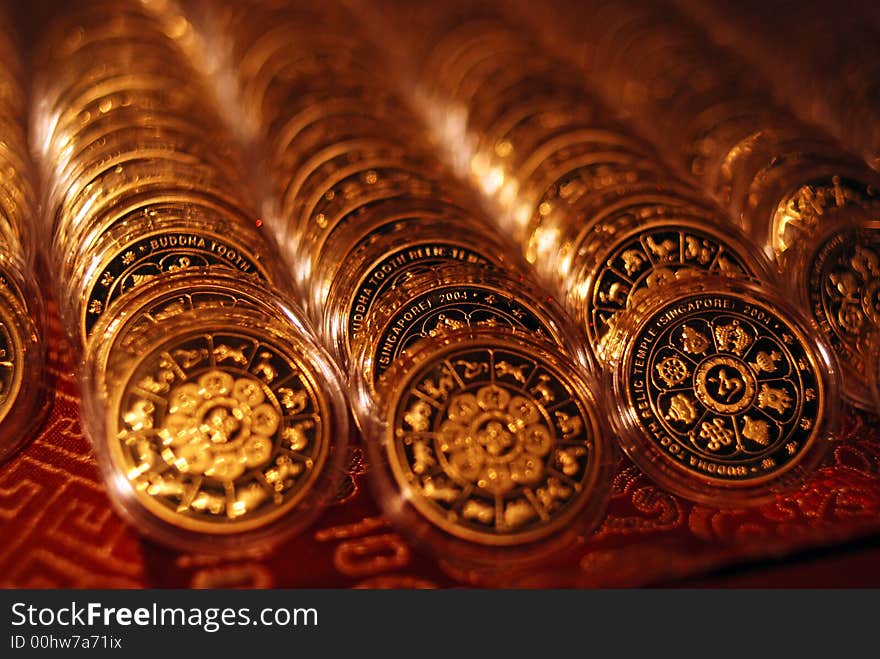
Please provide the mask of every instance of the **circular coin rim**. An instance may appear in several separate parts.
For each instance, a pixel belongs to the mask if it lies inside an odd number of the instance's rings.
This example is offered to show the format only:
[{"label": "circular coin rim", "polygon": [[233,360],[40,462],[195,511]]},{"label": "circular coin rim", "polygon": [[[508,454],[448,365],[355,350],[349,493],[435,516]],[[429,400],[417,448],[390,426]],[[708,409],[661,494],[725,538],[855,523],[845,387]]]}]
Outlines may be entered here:
[{"label": "circular coin rim", "polygon": [[[306,368],[306,362],[283,344],[278,337],[269,337],[258,327],[243,327],[239,325],[221,329],[213,332],[206,328],[191,328],[156,343],[153,348],[130,366],[120,385],[113,393],[107,408],[109,425],[103,439],[109,449],[110,464],[114,474],[112,482],[119,488],[125,487],[128,499],[135,502],[145,511],[179,531],[229,537],[267,528],[285,516],[291,514],[301,501],[314,493],[317,482],[325,470],[336,430],[333,426],[331,406],[319,387],[312,368]],[[119,408],[127,391],[130,380],[139,367],[159,350],[165,350],[175,342],[220,333],[240,334],[247,339],[269,344],[298,368],[302,378],[307,384],[317,404],[321,427],[319,455],[313,458],[314,464],[307,478],[307,482],[301,486],[295,496],[270,512],[245,520],[217,522],[189,518],[156,501],[154,497],[142,493],[136,489],[126,475],[128,468],[128,460],[117,437]]]},{"label": "circular coin rim", "polygon": [[[812,241],[805,241],[788,249],[782,264],[788,285],[804,311],[819,327],[819,331],[833,347],[827,332],[821,329],[823,320],[831,327],[836,341],[839,324],[836,320],[831,320],[824,293],[815,291],[811,287],[812,276],[818,269],[823,271],[828,262],[829,254],[819,263],[821,254],[827,245],[841,234],[845,237],[840,247],[844,246],[848,238],[863,232],[874,235],[880,245],[880,219],[870,219],[874,216],[852,217],[848,214],[835,217],[823,222],[823,226],[817,228]],[[865,369],[864,375],[860,375],[850,360],[845,360],[834,350],[844,377],[842,381],[842,395],[854,406],[869,411],[875,409],[870,380],[871,355],[867,351],[862,357]],[[870,328],[866,333],[866,340],[871,332]],[[820,307],[814,305],[814,296]],[[874,328],[873,333],[879,332],[880,328]]]},{"label": "circular coin rim", "polygon": [[[422,517],[435,529],[455,538],[489,547],[513,547],[543,540],[570,526],[571,522],[582,515],[603,484],[603,465],[608,459],[609,453],[598,406],[590,394],[584,395],[589,389],[582,384],[574,369],[568,374],[543,353],[548,346],[543,346],[541,352],[529,354],[530,342],[512,340],[499,333],[481,337],[469,332],[473,339],[451,342],[431,352],[430,357],[408,371],[394,389],[394,393],[386,407],[386,421],[391,418],[380,438],[382,455],[393,476],[396,489],[415,510]],[[576,502],[561,515],[536,529],[515,534],[497,535],[469,529],[448,521],[444,515],[425,503],[423,497],[415,492],[408,483],[401,458],[394,449],[396,445],[395,428],[398,407],[409,392],[409,385],[429,366],[448,358],[448,354],[481,349],[513,352],[537,362],[556,376],[578,407],[582,417],[589,423],[590,457]]]},{"label": "circular coin rim", "polygon": [[[618,252],[623,244],[634,237],[661,230],[698,234],[707,236],[723,247],[725,252],[734,254],[748,270],[741,274],[722,275],[719,271],[700,270],[710,276],[723,276],[731,279],[758,278],[769,282],[773,281],[770,264],[757,247],[735,225],[711,224],[689,212],[686,207],[670,208],[670,214],[642,222],[628,222],[620,228],[620,233],[611,240],[606,239],[585,265],[589,270],[583,280],[587,295],[578,298],[570,297],[570,302],[576,309],[586,335],[589,351],[599,362],[603,361],[601,346],[604,338],[612,331],[613,321],[607,325],[606,333],[601,336],[597,333],[592,314],[594,307],[595,289],[599,282],[599,274],[610,267],[608,260]],[[588,234],[582,231],[577,241],[578,249],[590,239]],[[622,215],[637,210],[638,206],[626,206],[619,209]],[[573,281],[582,276],[583,269],[573,269],[571,275]],[[572,294],[582,290],[581,286],[574,285],[567,287]],[[614,314],[618,319],[632,307],[626,307]],[[682,262],[680,267],[688,267]]]},{"label": "circular coin rim", "polygon": [[[668,490],[691,501],[724,507],[737,505],[762,503],[778,494],[777,488],[761,488],[777,484],[787,490],[788,478],[806,463],[818,462],[823,453],[816,452],[830,445],[827,438],[837,426],[833,400],[838,387],[836,378],[838,371],[831,349],[805,331],[805,326],[795,311],[767,290],[761,290],[753,283],[735,280],[726,281],[715,277],[703,279],[704,287],[679,286],[667,296],[654,301],[628,328],[626,343],[615,366],[607,372],[613,392],[625,400],[625,407],[619,403],[612,420],[621,439],[622,448],[638,467]],[[802,347],[816,376],[818,393],[817,417],[809,436],[796,456],[779,469],[759,477],[735,481],[720,479],[688,469],[666,454],[644,430],[638,419],[629,386],[630,363],[635,353],[635,340],[658,314],[681,300],[697,296],[704,298],[712,295],[736,298],[772,314],[792,334]],[[796,476],[798,485],[803,479],[804,473]]]}]

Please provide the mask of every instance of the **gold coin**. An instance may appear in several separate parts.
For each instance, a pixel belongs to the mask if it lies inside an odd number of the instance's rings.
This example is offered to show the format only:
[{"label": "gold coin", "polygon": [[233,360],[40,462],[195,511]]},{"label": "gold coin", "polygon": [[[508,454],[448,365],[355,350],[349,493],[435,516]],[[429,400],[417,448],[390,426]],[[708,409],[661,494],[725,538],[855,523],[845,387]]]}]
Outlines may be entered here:
[{"label": "gold coin", "polygon": [[755,133],[760,125],[764,106],[755,109],[753,97],[743,98],[738,96],[703,106],[683,110],[689,118],[684,124],[689,128],[687,137],[682,139],[683,151],[686,155],[687,169],[706,183],[711,183],[710,192],[719,199],[730,199],[734,175],[740,175],[739,168],[734,167],[737,157],[747,157],[754,145]]},{"label": "gold coin", "polygon": [[339,89],[335,87],[317,90],[312,94],[302,99],[302,108],[295,111],[290,110],[279,116],[273,124],[263,123],[263,128],[267,129],[274,149],[280,150],[288,148],[293,141],[310,126],[321,122],[328,117],[340,115],[363,114],[364,106],[369,107],[372,115],[383,118],[386,122],[398,120],[406,114],[399,97],[388,90],[373,86]]},{"label": "gold coin", "polygon": [[[393,122],[393,118],[365,114],[361,104],[360,108],[340,108],[336,113],[315,116],[308,112],[302,119],[299,115],[284,115],[283,129],[270,135],[274,152],[279,153],[283,150],[287,159],[295,157],[304,162],[326,149],[343,142],[359,139],[384,139],[391,147],[402,148],[399,140],[392,139],[398,136],[399,129]],[[361,103],[369,102],[369,97],[361,97]],[[275,124],[262,127],[266,129],[275,129]]]},{"label": "gold coin", "polygon": [[[53,223],[53,241],[65,247],[57,257],[66,258],[69,252],[92,248],[97,235],[108,230],[126,216],[137,211],[149,214],[151,208],[176,200],[180,203],[180,212],[187,213],[192,203],[225,208],[227,213],[244,219],[252,216],[243,205],[248,199],[243,195],[235,195],[238,189],[226,179],[219,176],[217,171],[191,158],[179,158],[171,151],[160,157],[152,157],[141,160],[135,157],[115,166],[111,164],[84,185],[73,188],[47,203],[49,210],[48,221]],[[252,223],[242,219],[242,225]]]},{"label": "gold coin", "polygon": [[133,35],[140,35],[154,38],[158,37],[158,26],[155,20],[151,19],[144,9],[135,5],[121,5],[115,2],[105,1],[95,2],[78,6],[75,11],[65,12],[52,21],[46,29],[46,39],[42,44],[44,57],[52,56],[61,59],[75,57],[78,50],[89,47],[94,43],[118,37],[127,37]]},{"label": "gold coin", "polygon": [[20,334],[19,324],[8,305],[16,303],[4,295],[0,300],[0,422],[4,418],[15,401],[21,387],[22,375],[23,347],[23,338]]},{"label": "gold coin", "polygon": [[268,274],[253,246],[244,244],[232,236],[200,226],[192,227],[180,222],[178,227],[171,226],[138,235],[128,242],[116,246],[106,261],[90,273],[80,313],[83,341],[88,337],[95,323],[123,292],[163,274],[193,267],[222,266],[269,279]]},{"label": "gold coin", "polygon": [[433,13],[426,15],[424,11],[414,19],[425,26],[427,34],[423,44],[431,46],[423,57],[422,73],[426,79],[435,85],[448,84],[447,90],[453,87],[454,83],[475,61],[484,56],[484,50],[503,49],[511,40],[509,32],[492,23],[470,17],[465,20],[450,13],[446,15],[436,15],[437,6],[427,9]]},{"label": "gold coin", "polygon": [[[376,53],[361,41],[351,39],[351,35],[334,34],[330,31],[321,30],[309,32],[306,27],[289,22],[285,25],[274,25],[262,30],[235,61],[244,82],[246,99],[261,105],[267,98],[269,88],[280,83],[289,87],[291,83],[306,82],[312,85],[333,85],[335,81],[327,75],[339,74],[342,80],[354,79],[369,80],[376,77]],[[237,26],[229,31],[234,41],[240,39],[241,26]],[[245,30],[249,19],[245,19]]]},{"label": "gold coin", "polygon": [[618,210],[617,217],[599,224],[583,238],[575,253],[572,276],[568,280],[569,300],[586,328],[589,345],[598,358],[602,358],[601,342],[622,312],[635,306],[643,297],[656,295],[671,283],[691,277],[712,274],[769,279],[770,266],[756,247],[732,227],[715,226],[681,208],[647,204]]},{"label": "gold coin", "polygon": [[[517,99],[504,99],[504,104],[480,133],[482,145],[504,161],[519,163],[510,167],[517,169],[531,153],[556,135],[565,134],[574,134],[571,143],[581,139],[576,132],[591,129],[594,135],[588,139],[597,143],[599,151],[608,150],[608,146],[613,144],[619,149],[634,153],[645,152],[645,146],[615,127],[611,122],[602,121],[597,109],[578,95],[571,93],[555,93],[524,101]],[[606,133],[600,137],[598,132],[604,125]]]},{"label": "gold coin", "polygon": [[370,310],[383,293],[393,287],[403,272],[411,274],[418,271],[422,271],[441,264],[459,262],[487,265],[493,262],[491,257],[480,253],[476,247],[451,238],[447,240],[433,240],[397,246],[397,248],[370,263],[353,288],[352,303],[347,313],[348,337],[349,351],[353,339],[361,330]]},{"label": "gold coin", "polygon": [[[445,60],[436,62],[434,71],[423,71],[423,79],[429,80],[433,87],[439,89],[441,94],[456,101],[471,105],[475,96],[483,84],[500,70],[519,69],[529,56],[534,56],[534,48],[530,51],[515,34],[504,28],[487,30],[485,25],[464,26],[465,30],[472,29],[472,34],[463,39],[461,33],[454,35],[448,33],[441,38],[448,42],[456,52],[449,54]],[[436,58],[440,51],[435,49],[431,59]]]},{"label": "gold coin", "polygon": [[[99,68],[95,80],[85,78],[83,73],[77,72],[74,85],[70,85],[53,97],[51,90],[39,95],[38,131],[40,148],[63,149],[65,139],[68,134],[101,117],[105,108],[112,108],[114,99],[125,98],[128,93],[134,95],[134,102],[146,100],[152,107],[180,113],[180,117],[206,117],[205,106],[196,102],[199,97],[186,87],[180,78],[166,74],[175,63],[166,60],[155,63],[156,72],[142,70],[134,72],[126,68],[110,73]],[[53,77],[63,74],[53,69],[48,75]]]},{"label": "gold coin", "polygon": [[312,196],[294,207],[300,211],[296,214],[306,220],[302,233],[302,243],[315,259],[320,259],[325,245],[333,233],[342,230],[352,231],[345,224],[357,223],[358,219],[380,204],[385,205],[391,201],[409,201],[411,206],[416,207],[420,198],[426,206],[434,199],[449,199],[449,194],[443,194],[443,186],[418,165],[391,159],[385,161],[374,161],[353,166],[324,177],[322,188],[326,185],[326,192],[317,189]]},{"label": "gold coin", "polygon": [[45,372],[46,349],[42,306],[33,281],[23,281],[27,269],[16,263],[13,270],[6,270],[12,264],[4,257],[3,269],[0,273],[0,461],[9,456],[23,443],[31,437],[31,432],[44,418],[49,409],[52,395]]},{"label": "gold coin", "polygon": [[414,226],[404,222],[395,222],[367,236],[350,253],[344,268],[337,272],[335,281],[330,286],[326,303],[325,324],[327,335],[342,362],[347,363],[380,299],[404,279],[437,266],[459,263],[506,267],[515,259],[507,260],[504,250],[488,241],[473,241],[469,236],[449,231],[451,224],[438,221],[435,225],[418,233],[406,230]]},{"label": "gold coin", "polygon": [[[519,95],[529,99],[545,94],[549,88],[558,88],[562,94],[566,88],[573,88],[577,85],[564,65],[547,57],[536,57],[535,49],[521,42],[489,53],[479,62],[474,62],[457,85],[454,96],[456,100],[467,102],[468,107],[473,108],[476,114],[476,125],[483,125],[487,118],[495,116],[499,104]],[[586,93],[581,86],[581,95],[585,97]]]},{"label": "gold coin", "polygon": [[324,308],[332,286],[354,283],[362,274],[364,252],[371,252],[375,259],[385,248],[393,249],[394,245],[417,238],[429,241],[432,236],[442,240],[451,235],[469,236],[473,245],[491,246],[506,257],[509,266],[520,271],[527,271],[522,261],[511,258],[517,253],[516,249],[501,244],[488,219],[457,204],[421,196],[382,200],[360,209],[355,213],[340,219],[335,228],[314,245],[314,250],[310,256],[308,271],[300,274],[303,286],[311,289],[311,305],[316,309]]},{"label": "gold coin", "polygon": [[607,498],[604,466],[612,452],[602,431],[594,399],[577,376],[574,365],[551,357],[533,344],[516,341],[502,334],[487,334],[424,351],[422,360],[394,382],[388,393],[387,422],[380,441],[382,455],[404,500],[432,525],[453,537],[482,545],[508,547],[538,541],[570,529],[577,521],[596,524],[598,515],[588,516],[584,510]]},{"label": "gold coin", "polygon": [[259,310],[268,317],[284,316],[303,331],[302,312],[293,310],[283,303],[281,295],[256,273],[248,274],[226,267],[200,267],[193,265],[187,268],[164,272],[162,276],[140,282],[136,287],[121,294],[112,314],[102,314],[93,325],[85,351],[84,361],[93,370],[99,373],[107,388],[113,388],[124,375],[130,363],[149,348],[150,339],[156,327],[175,317],[221,307],[238,309],[245,307]]},{"label": "gold coin", "polygon": [[653,165],[654,170],[659,171],[659,166],[646,159],[644,148],[636,142],[622,137],[618,131],[602,127],[595,128],[576,125],[564,130],[545,131],[547,139],[534,144],[518,168],[516,173],[519,179],[524,181],[540,176],[539,183],[550,184],[554,179],[548,175],[561,168],[568,171],[572,171],[579,158],[583,159],[585,164],[602,164],[605,157],[611,163],[636,163],[643,167]]},{"label": "gold coin", "polygon": [[696,283],[682,282],[646,303],[631,316],[613,360],[613,391],[619,402],[617,422],[622,444],[636,464],[667,489],[692,500],[726,506],[760,503],[800,483],[818,463],[829,445],[829,431],[833,430],[838,387],[837,372],[827,347],[812,336],[807,322],[777,294],[764,287],[709,278]]},{"label": "gold coin", "polygon": [[177,145],[165,143],[148,145],[120,145],[97,154],[95,158],[80,163],[70,172],[75,178],[52,181],[55,206],[61,206],[68,215],[77,215],[81,205],[85,204],[90,211],[98,200],[119,198],[132,189],[143,189],[151,185],[163,184],[170,189],[188,188],[211,193],[222,199],[234,198],[230,191],[240,190],[239,180],[233,173],[233,179],[225,176],[230,171],[211,162],[211,155],[215,160],[219,154],[193,148],[194,153],[187,153]]},{"label": "gold coin", "polygon": [[[298,122],[304,113],[312,114],[316,103],[337,102],[344,99],[351,101],[361,99],[361,112],[351,119],[371,117],[376,123],[385,123],[384,133],[399,131],[403,134],[416,134],[417,128],[411,123],[398,123],[399,119],[407,114],[408,109],[394,88],[383,85],[375,77],[372,71],[361,69],[362,63],[351,69],[339,68],[335,66],[319,68],[308,72],[299,67],[299,62],[288,63],[287,69],[273,79],[262,97],[252,99],[257,105],[257,116],[262,134],[274,142],[286,133],[284,126],[292,120]],[[331,119],[336,113],[331,112],[320,116],[320,120]],[[364,108],[370,108],[365,115]]]},{"label": "gold coin", "polygon": [[382,137],[374,137],[347,139],[339,141],[334,138],[326,141],[323,135],[318,144],[321,148],[314,152],[286,152],[274,161],[279,181],[278,197],[282,208],[290,208],[301,199],[303,189],[311,190],[322,185],[326,176],[340,168],[353,165],[358,162],[396,157],[402,159],[406,156],[404,146]]},{"label": "gold coin", "polygon": [[608,215],[608,209],[616,209],[628,202],[635,207],[642,198],[663,197],[669,205],[685,205],[688,199],[672,181],[668,186],[661,178],[653,164],[636,159],[625,153],[614,154],[605,152],[574,158],[542,179],[531,179],[535,182],[534,193],[529,195],[531,215],[523,226],[521,244],[525,245],[526,258],[540,269],[549,271],[553,266],[552,253],[587,229],[599,223],[601,218]]},{"label": "gold coin", "polygon": [[[0,181],[0,223],[2,227],[0,231],[8,242],[19,245],[16,251],[23,249],[29,252],[33,252],[35,246],[28,238],[31,230],[30,226],[35,206],[33,190],[23,175],[17,177],[14,170],[8,169],[4,170],[10,174],[9,178],[4,181]],[[0,159],[0,168],[5,165]]]},{"label": "gold coin", "polygon": [[869,389],[869,365],[870,343],[880,328],[880,222],[866,220],[862,222],[843,223],[831,223],[815,236],[815,243],[791,249],[804,255],[804,259],[798,262],[786,259],[785,267],[791,287],[795,290],[803,309],[808,311],[835,352],[843,372],[843,391],[848,400],[865,409],[873,409],[874,405]]},{"label": "gold coin", "polygon": [[798,241],[806,239],[824,222],[830,217],[849,212],[862,213],[880,210],[880,190],[876,187],[850,177],[835,175],[828,175],[815,178],[797,187],[784,196],[770,212],[771,217],[766,227],[759,226],[755,228],[765,234],[765,239],[777,254],[781,254]]},{"label": "gold coin", "polygon": [[178,530],[216,536],[243,533],[269,526],[297,509],[297,505],[309,498],[325,473],[332,442],[343,438],[327,393],[322,388],[317,370],[304,354],[300,341],[288,332],[233,320],[226,314],[226,327],[212,327],[193,319],[185,330],[166,336],[132,364],[129,374],[110,402],[106,439],[111,467],[126,485],[122,496],[133,498],[137,505]]},{"label": "gold coin", "polygon": [[420,341],[445,334],[466,327],[507,328],[545,339],[568,349],[574,342],[562,327],[563,312],[549,298],[537,299],[532,292],[539,288],[533,283],[519,281],[511,274],[479,267],[457,265],[438,268],[413,277],[398,287],[393,299],[383,303],[386,311],[367,327],[366,350],[359,358],[366,377],[376,383],[396,359]]},{"label": "gold coin", "polygon": [[242,188],[240,171],[236,171],[233,165],[235,159],[230,149],[224,148],[218,143],[210,143],[206,135],[198,136],[190,132],[179,131],[166,125],[160,127],[160,119],[152,114],[146,121],[155,121],[155,125],[148,127],[131,125],[120,128],[109,127],[111,132],[100,135],[91,135],[84,141],[71,146],[69,161],[54,167],[50,177],[52,185],[47,194],[71,194],[85,186],[102,171],[117,167],[123,168],[134,160],[153,157],[158,168],[159,162],[173,158],[179,160],[191,159],[203,167],[209,167],[217,172],[217,179],[228,184],[230,188]]}]

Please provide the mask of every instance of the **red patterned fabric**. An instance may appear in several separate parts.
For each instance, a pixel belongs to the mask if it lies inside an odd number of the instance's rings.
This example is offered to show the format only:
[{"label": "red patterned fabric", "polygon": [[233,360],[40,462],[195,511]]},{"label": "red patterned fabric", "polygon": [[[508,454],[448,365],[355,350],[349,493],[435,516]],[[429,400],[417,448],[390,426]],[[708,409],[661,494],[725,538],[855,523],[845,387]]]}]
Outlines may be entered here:
[{"label": "red patterned fabric", "polygon": [[[175,552],[143,540],[112,509],[78,419],[78,395],[68,351],[54,321],[49,360],[57,391],[54,409],[38,436],[0,468],[0,586],[8,588],[271,587],[449,587],[464,584],[454,571],[414,551],[380,516],[365,487],[367,475],[360,447],[352,448],[349,463],[350,477],[338,501],[311,528],[270,555],[232,561]],[[802,490],[776,502],[749,510],[719,510],[692,504],[659,489],[626,460],[621,459],[613,485],[613,495],[606,519],[593,537],[552,566],[505,585],[527,587],[633,586],[664,582],[753,559],[783,556],[793,551],[836,544],[880,533],[880,435],[876,419],[849,412],[842,438],[825,463]]]}]

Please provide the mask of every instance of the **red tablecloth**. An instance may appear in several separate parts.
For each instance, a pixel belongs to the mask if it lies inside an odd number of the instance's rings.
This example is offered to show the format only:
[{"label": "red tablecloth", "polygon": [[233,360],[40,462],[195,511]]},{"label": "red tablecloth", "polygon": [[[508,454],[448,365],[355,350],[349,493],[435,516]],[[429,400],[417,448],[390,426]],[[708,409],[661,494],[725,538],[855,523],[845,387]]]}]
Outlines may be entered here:
[{"label": "red tablecloth", "polygon": [[[440,565],[412,549],[380,516],[365,487],[367,472],[360,447],[350,449],[349,479],[337,502],[311,528],[269,556],[232,561],[175,552],[145,541],[112,510],[78,419],[78,394],[69,353],[54,319],[49,361],[57,392],[53,411],[36,438],[0,468],[0,586],[78,588],[199,587],[445,587],[463,584]],[[780,556],[808,548],[825,547],[880,534],[880,424],[876,419],[848,411],[843,436],[825,463],[802,490],[772,504],[749,510],[720,510],[692,504],[659,489],[624,458],[618,466],[608,515],[595,535],[555,565],[508,585],[561,587],[624,586],[669,583],[727,565]],[[880,566],[865,576],[865,583],[876,586],[880,580]]]}]

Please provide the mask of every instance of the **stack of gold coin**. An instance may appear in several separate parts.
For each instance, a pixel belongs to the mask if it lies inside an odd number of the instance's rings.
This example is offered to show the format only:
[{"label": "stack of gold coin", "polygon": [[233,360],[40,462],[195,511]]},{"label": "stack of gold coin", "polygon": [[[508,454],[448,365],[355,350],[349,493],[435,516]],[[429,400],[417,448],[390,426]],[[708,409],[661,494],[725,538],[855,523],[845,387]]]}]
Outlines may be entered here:
[{"label": "stack of gold coin", "polygon": [[205,22],[211,40],[231,45],[227,67],[238,82],[236,95],[268,157],[270,211],[264,216],[287,253],[325,344],[349,370],[356,411],[370,458],[372,484],[385,513],[419,546],[464,570],[477,566],[482,579],[488,579],[493,565],[503,572],[544,559],[596,527],[608,498],[608,478],[615,451],[605,428],[583,341],[553,297],[542,291],[516,246],[481,209],[479,199],[442,166],[428,139],[428,131],[399,89],[381,50],[374,47],[348,9],[338,6],[308,7],[284,2],[216,3]]},{"label": "stack of gold coin", "polygon": [[37,46],[32,124],[34,144],[44,174],[46,245],[65,329],[83,353],[83,419],[115,505],[146,535],[179,548],[225,554],[269,547],[307,526],[337,493],[349,434],[348,412],[335,364],[318,345],[285,283],[286,268],[261,226],[238,152],[214,109],[212,90],[203,83],[175,39],[191,29],[183,15],[162,20],[136,2],[99,2],[72,3],[45,28]]},{"label": "stack of gold coin", "polygon": [[419,25],[430,34],[418,56],[422,101],[451,152],[458,152],[461,168],[495,205],[503,229],[515,236],[528,261],[534,264],[552,290],[564,292],[564,300],[586,332],[591,348],[601,360],[601,342],[617,315],[641,297],[655,292],[665,284],[703,271],[770,279],[770,266],[754,244],[696,190],[670,173],[647,144],[635,138],[602,105],[585,93],[573,66],[546,53],[492,7],[447,4],[416,14],[400,9],[406,21]]},{"label": "stack of gold coin", "polygon": [[42,36],[36,60],[33,124],[34,143],[43,169],[45,185],[45,227],[51,238],[52,266],[62,287],[60,312],[77,343],[85,342],[95,322],[109,310],[120,294],[147,279],[180,268],[221,264],[279,283],[277,264],[249,206],[232,147],[224,142],[217,118],[209,112],[211,93],[198,87],[194,72],[156,22],[135,3],[98,3],[86,3],[56,20]]},{"label": "stack of gold coin", "polygon": [[[869,3],[845,0],[831,8],[823,3],[806,3],[792,0],[700,2],[689,0],[676,0],[675,4],[702,24],[716,41],[732,48],[745,57],[772,83],[777,94],[801,118],[824,126],[855,153],[863,156],[874,169],[880,169],[880,112],[876,99],[876,87],[880,69],[880,11]],[[869,20],[871,10],[875,20]]]},{"label": "stack of gold coin", "polygon": [[[503,228],[517,237],[528,260],[535,264],[585,330],[589,344],[614,385],[610,414],[623,448],[643,470],[663,485],[690,499],[721,505],[757,504],[799,485],[827,451],[836,422],[833,410],[838,375],[825,343],[803,329],[808,324],[775,289],[771,266],[757,245],[696,189],[669,173],[652,150],[612,119],[611,112],[585,93],[580,70],[543,49],[498,6],[469,2],[443,4],[415,10],[393,2],[403,33],[419,34],[403,48],[401,61],[416,62],[424,110],[461,168],[496,206]],[[661,344],[657,333],[674,326],[675,333]],[[760,281],[764,298],[743,282]]]},{"label": "stack of gold coin", "polygon": [[865,361],[870,337],[878,327],[877,289],[880,284],[876,222],[880,208],[880,176],[817,128],[800,123],[788,110],[774,103],[769,85],[737,53],[716,46],[703,31],[672,8],[641,0],[573,2],[557,1],[555,20],[537,21],[546,26],[546,39],[582,62],[582,72],[607,99],[620,107],[711,195],[726,208],[766,251],[776,255],[790,296],[809,315],[837,354],[843,372],[843,394],[852,404],[869,409],[874,408]]},{"label": "stack of gold coin", "polygon": [[294,273],[315,324],[342,365],[346,367],[359,342],[373,339],[362,332],[381,297],[412,273],[444,263],[466,263],[500,267],[518,278],[525,269],[515,249],[496,233],[475,202],[454,184],[431,152],[424,129],[384,77],[382,59],[363,37],[362,32],[342,6],[311,8],[280,2],[216,3],[212,16],[217,43],[229,44],[230,56],[227,65],[239,82],[237,95],[243,112],[267,155],[269,178],[267,222],[294,265]]},{"label": "stack of gold coin", "polygon": [[604,516],[616,454],[605,420],[605,403],[594,380],[553,344],[520,331],[477,325],[417,342],[392,363],[368,404],[361,406],[361,422],[371,463],[370,481],[386,516],[415,543],[461,577],[480,583],[501,583],[576,547],[597,526]]},{"label": "stack of gold coin", "polygon": [[25,133],[26,115],[22,62],[16,35],[5,9],[0,7],[0,130],[0,255],[0,461],[9,456],[30,437],[32,431],[44,417],[52,399],[45,366],[46,357],[44,308],[38,282],[35,277],[35,208],[31,166]]}]

